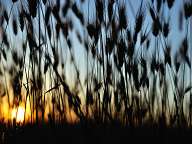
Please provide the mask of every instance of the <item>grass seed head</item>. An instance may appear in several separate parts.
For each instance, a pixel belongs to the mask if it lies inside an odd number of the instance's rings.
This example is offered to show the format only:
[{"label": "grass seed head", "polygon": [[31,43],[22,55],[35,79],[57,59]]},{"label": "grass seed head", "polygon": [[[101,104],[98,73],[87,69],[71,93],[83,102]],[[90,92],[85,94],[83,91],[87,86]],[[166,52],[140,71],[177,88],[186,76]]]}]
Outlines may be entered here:
[{"label": "grass seed head", "polygon": [[45,24],[48,25],[49,20],[51,13],[51,7],[49,5],[46,9],[45,16]]},{"label": "grass seed head", "polygon": [[36,17],[37,13],[37,8],[38,0],[28,0],[28,6],[30,15],[34,18]]},{"label": "grass seed head", "polygon": [[8,23],[9,19],[8,15],[6,10],[4,10],[3,16],[7,23]]},{"label": "grass seed head", "polygon": [[167,0],[167,4],[169,9],[171,9],[172,8],[175,1],[176,0]]},{"label": "grass seed head", "polygon": [[16,19],[13,19],[12,23],[13,29],[14,34],[17,35],[18,31],[17,27],[17,23]]},{"label": "grass seed head", "polygon": [[192,3],[191,2],[188,2],[184,3],[184,10],[185,18],[187,19],[192,16]]},{"label": "grass seed head", "polygon": [[126,14],[124,5],[123,7],[120,8],[119,17],[120,21],[119,22],[120,24],[119,25],[120,29],[126,29],[127,25],[126,15],[124,14]]}]

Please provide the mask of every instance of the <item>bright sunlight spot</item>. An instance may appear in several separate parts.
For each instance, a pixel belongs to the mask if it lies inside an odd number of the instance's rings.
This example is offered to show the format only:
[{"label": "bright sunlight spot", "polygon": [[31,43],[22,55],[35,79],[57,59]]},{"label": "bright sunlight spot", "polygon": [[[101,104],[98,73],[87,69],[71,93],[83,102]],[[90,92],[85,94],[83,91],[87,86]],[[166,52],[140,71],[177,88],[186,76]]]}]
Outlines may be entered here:
[{"label": "bright sunlight spot", "polygon": [[25,112],[24,108],[20,106],[21,107],[15,108],[13,109],[11,115],[12,115],[12,119],[14,119],[15,118],[17,123],[25,121],[24,120],[24,112]]}]

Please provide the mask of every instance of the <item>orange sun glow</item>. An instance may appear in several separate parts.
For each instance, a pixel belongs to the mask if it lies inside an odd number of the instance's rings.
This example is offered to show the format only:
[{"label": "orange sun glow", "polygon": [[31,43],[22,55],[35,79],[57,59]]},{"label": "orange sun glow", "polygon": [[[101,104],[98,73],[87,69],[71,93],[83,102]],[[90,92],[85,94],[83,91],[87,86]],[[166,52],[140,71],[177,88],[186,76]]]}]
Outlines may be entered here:
[{"label": "orange sun glow", "polygon": [[14,108],[12,111],[11,116],[12,114],[12,119],[16,119],[16,122],[19,123],[20,123],[24,121],[24,115],[25,111],[23,107],[19,106],[18,108]]}]

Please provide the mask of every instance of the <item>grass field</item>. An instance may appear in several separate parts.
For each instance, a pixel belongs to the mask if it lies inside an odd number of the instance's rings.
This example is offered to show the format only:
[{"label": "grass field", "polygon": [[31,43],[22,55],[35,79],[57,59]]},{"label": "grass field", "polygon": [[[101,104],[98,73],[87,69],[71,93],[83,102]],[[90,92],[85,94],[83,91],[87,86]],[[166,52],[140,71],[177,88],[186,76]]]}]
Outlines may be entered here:
[{"label": "grass field", "polygon": [[72,143],[105,143],[142,142],[153,142],[162,143],[183,142],[191,138],[192,118],[192,38],[191,34],[192,26],[192,1],[168,0],[93,0],[6,0],[0,0],[0,7],[0,122],[0,134],[2,143],[56,143],[60,141]]}]

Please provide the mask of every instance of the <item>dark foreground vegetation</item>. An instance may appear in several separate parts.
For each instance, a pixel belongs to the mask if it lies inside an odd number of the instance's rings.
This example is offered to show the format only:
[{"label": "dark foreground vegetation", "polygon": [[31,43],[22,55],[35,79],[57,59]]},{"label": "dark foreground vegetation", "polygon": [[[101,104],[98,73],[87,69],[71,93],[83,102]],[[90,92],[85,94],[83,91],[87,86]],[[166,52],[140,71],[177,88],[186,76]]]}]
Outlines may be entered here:
[{"label": "dark foreground vegetation", "polygon": [[[1,130],[1,143],[55,143],[60,141],[72,143],[119,143],[135,141],[148,142],[155,139],[155,143],[164,143],[184,141],[190,138],[192,125],[192,63],[191,30],[192,2],[175,0],[143,0],[135,2],[128,0],[63,0],[13,0],[8,2],[0,1],[0,64],[0,76],[1,80],[0,91],[0,102],[3,106],[3,98],[8,105],[8,114],[4,116],[2,106],[0,112],[3,123],[0,124]],[[11,118],[11,110],[14,108],[18,109],[22,103],[25,109],[24,119],[19,126],[15,119]],[[27,101],[30,106],[29,119],[27,120]],[[7,118],[9,122],[3,122]]]},{"label": "dark foreground vegetation", "polygon": [[22,144],[29,143],[34,144],[46,143],[44,144],[65,143],[74,144],[79,143],[77,144],[99,143],[104,144],[109,143],[113,144],[124,143],[157,143],[161,144],[170,143],[186,143],[191,141],[192,132],[191,129],[173,128],[157,128],[156,126],[150,127],[145,127],[145,126],[137,128],[126,127],[122,127],[115,125],[111,125],[105,124],[107,125],[90,125],[86,127],[78,125],[57,125],[51,128],[48,126],[26,125],[24,127],[20,127],[15,129],[11,128],[7,130],[4,136],[4,143],[17,143]]},{"label": "dark foreground vegetation", "polygon": [[124,143],[157,143],[161,144],[170,143],[186,143],[191,141],[192,134],[192,130],[187,128],[183,129],[184,128],[168,128],[158,127],[158,125],[154,125],[138,127],[132,128],[134,127],[129,127],[121,126],[117,124],[112,124],[105,123],[107,124],[97,125],[93,124],[85,125],[81,125],[57,124],[53,126],[49,125],[34,125],[28,124],[24,126],[6,129],[6,130],[3,136],[3,143],[7,144],[11,143],[15,144],[16,143],[23,144],[28,143],[35,144],[39,144],[43,143],[47,144],[62,143],[77,144],[75,143],[82,144],[95,143],[104,144],[109,143],[113,144]]}]

